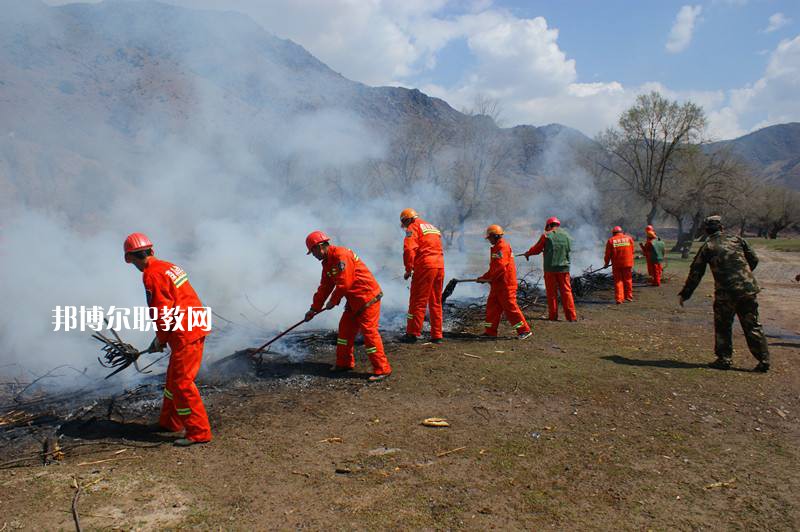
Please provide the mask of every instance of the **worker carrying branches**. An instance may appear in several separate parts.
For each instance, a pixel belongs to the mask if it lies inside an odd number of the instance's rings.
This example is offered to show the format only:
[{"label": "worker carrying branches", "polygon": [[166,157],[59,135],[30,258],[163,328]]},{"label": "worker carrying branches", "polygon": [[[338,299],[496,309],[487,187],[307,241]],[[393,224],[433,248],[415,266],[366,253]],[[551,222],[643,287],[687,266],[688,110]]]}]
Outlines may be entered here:
[{"label": "worker carrying branches", "polygon": [[379,381],[388,377],[392,370],[386,357],[382,340],[378,329],[380,316],[380,302],[383,295],[380,286],[368,268],[351,249],[330,245],[330,237],[321,231],[314,231],[306,237],[307,254],[311,254],[322,263],[322,272],[320,284],[313,298],[312,304],[306,315],[306,321],[310,321],[318,312],[336,307],[344,297],[347,302],[339,323],[336,353],[336,364],[330,369],[334,372],[350,371],[355,368],[354,347],[357,332],[361,332],[364,338],[364,344],[373,369],[373,374],[369,377],[369,381]]},{"label": "worker carrying branches", "polygon": [[561,226],[560,220],[556,217],[551,217],[546,221],[545,230],[535,245],[523,254],[527,261],[531,255],[543,254],[543,263],[544,277],[548,308],[548,319],[552,321],[558,321],[558,294],[560,293],[562,307],[567,321],[578,321],[571,287],[570,270],[571,237]]},{"label": "worker carrying branches", "polygon": [[404,343],[415,343],[422,332],[426,309],[429,313],[430,335],[432,343],[439,343],[443,341],[442,322],[442,292],[444,277],[444,261],[440,231],[436,227],[422,219],[414,209],[406,208],[400,214],[401,225],[405,230],[403,258],[405,269],[404,279],[411,279],[409,307],[408,308],[406,334],[399,340]]},{"label": "worker carrying branches", "polygon": [[187,273],[177,265],[159,259],[154,256],[152,242],[144,233],[131,233],[124,242],[124,255],[126,263],[132,263],[142,274],[148,305],[156,326],[156,335],[150,347],[150,351],[163,351],[166,345],[170,346],[171,352],[167,373],[161,412],[158,424],[160,428],[170,432],[180,432],[185,430],[185,436],[174,441],[177,446],[187,446],[211,441],[212,435],[207,415],[198,389],[194,381],[201,365],[205,338],[210,332],[204,328],[188,326],[189,309],[201,309],[203,305],[189,282]]},{"label": "worker carrying branches", "polygon": [[476,280],[481,283],[490,283],[490,289],[486,306],[485,336],[496,337],[498,333],[498,327],[503,314],[516,330],[519,339],[528,339],[532,334],[531,329],[517,303],[517,276],[512,247],[503,239],[504,231],[500,225],[491,225],[487,228],[485,237],[491,245],[489,270]]}]

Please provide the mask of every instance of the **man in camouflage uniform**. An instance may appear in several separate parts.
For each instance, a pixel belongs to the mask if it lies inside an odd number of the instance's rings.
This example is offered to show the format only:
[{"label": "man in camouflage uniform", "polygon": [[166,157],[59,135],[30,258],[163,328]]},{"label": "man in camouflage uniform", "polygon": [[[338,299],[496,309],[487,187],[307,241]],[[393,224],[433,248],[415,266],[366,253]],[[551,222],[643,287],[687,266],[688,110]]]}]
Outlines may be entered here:
[{"label": "man in camouflage uniform", "polygon": [[767,342],[758,317],[757,295],[759,288],[752,272],[758,264],[758,258],[747,242],[738,236],[726,234],[723,230],[720,216],[709,216],[704,222],[707,240],[698,251],[693,261],[684,287],[679,294],[681,305],[689,299],[705,273],[706,265],[710,266],[715,282],[714,318],[715,334],[715,352],[717,359],[709,365],[718,369],[730,369],[733,349],[732,342],[732,328],[734,316],[738,316],[750,351],[759,362],[754,371],[767,372],[770,366]]}]

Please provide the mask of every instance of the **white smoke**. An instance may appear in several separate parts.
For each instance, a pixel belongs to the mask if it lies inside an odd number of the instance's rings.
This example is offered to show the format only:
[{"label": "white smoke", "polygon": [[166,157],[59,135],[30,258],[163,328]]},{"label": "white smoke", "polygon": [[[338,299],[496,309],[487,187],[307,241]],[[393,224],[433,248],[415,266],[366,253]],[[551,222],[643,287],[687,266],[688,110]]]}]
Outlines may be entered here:
[{"label": "white smoke", "polygon": [[[0,68],[13,82],[0,84],[0,112],[8,118],[7,131],[0,131],[0,184],[15,199],[3,211],[0,238],[0,289],[8,307],[0,326],[0,365],[36,375],[62,363],[100,375],[96,359],[100,346],[85,332],[53,332],[52,316],[55,306],[135,307],[145,304],[140,272],[123,261],[122,241],[129,232],[144,232],[153,240],[157,257],[182,265],[203,302],[234,325],[218,319],[206,352],[208,361],[251,345],[304,317],[322,272],[319,263],[305,252],[304,237],[315,228],[327,231],[336,243],[354,249],[377,277],[385,293],[383,327],[400,328],[408,297],[407,282],[402,280],[402,240],[398,217],[401,208],[413,206],[433,223],[451,199],[434,184],[417,187],[412,196],[377,191],[368,180],[370,164],[386,154],[390,139],[351,109],[341,79],[312,65],[286,71],[261,45],[261,29],[247,20],[225,18],[239,33],[227,38],[235,54],[224,54],[203,39],[213,17],[182,13],[183,34],[170,36],[178,43],[153,66],[140,48],[152,42],[162,46],[170,30],[142,20],[131,26],[109,14],[134,4],[100,4],[104,15],[78,30],[64,13],[43,7],[16,14],[13,3],[3,5],[11,21],[16,15],[45,31],[25,57],[12,55],[9,64],[0,52]],[[578,242],[597,242],[597,236],[587,219],[592,197],[591,178],[575,169],[552,187],[535,191],[521,216],[530,221],[558,214]],[[81,53],[110,39],[119,47],[112,53],[130,63],[121,79],[103,50],[97,50],[96,79],[70,73],[70,59],[47,41],[75,44]],[[489,257],[480,222],[471,226],[466,255],[447,254],[448,277],[474,277],[486,271]],[[61,89],[25,89],[32,63],[42,84],[54,84]],[[525,251],[539,235],[509,234],[517,252]],[[140,347],[147,346],[153,333],[124,332],[123,339]],[[336,328],[340,309],[316,318],[311,326]],[[577,248],[574,258],[577,269],[595,262],[594,251]],[[481,295],[486,288],[465,285],[459,295]],[[314,93],[295,97],[299,77]],[[553,161],[566,155],[551,147]],[[276,53],[296,54],[288,44]],[[130,371],[119,378],[136,379]]]}]

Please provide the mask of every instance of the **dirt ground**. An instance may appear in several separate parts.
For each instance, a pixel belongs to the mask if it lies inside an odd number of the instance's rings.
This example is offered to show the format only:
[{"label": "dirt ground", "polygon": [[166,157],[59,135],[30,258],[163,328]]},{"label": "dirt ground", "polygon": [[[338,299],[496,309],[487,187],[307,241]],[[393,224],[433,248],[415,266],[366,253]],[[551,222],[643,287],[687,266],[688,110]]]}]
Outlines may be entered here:
[{"label": "dirt ground", "polygon": [[[770,337],[774,370],[765,375],[748,371],[755,365],[737,326],[735,370],[723,372],[704,367],[713,358],[710,273],[686,308],[676,306],[686,264],[667,269],[672,277],[660,288],[637,288],[635,303],[611,306],[609,293],[597,293],[579,304],[579,323],[549,322],[538,319],[540,309],[527,313],[536,331],[531,340],[451,340],[440,346],[387,344],[395,373],[387,382],[370,385],[359,375],[331,379],[324,370],[333,356],[273,370],[284,382],[230,385],[220,392],[205,389],[215,440],[209,444],[180,450],[142,431],[130,430],[126,441],[105,439],[102,425],[83,437],[112,444],[91,453],[92,445],[76,449],[56,465],[0,469],[0,530],[72,529],[73,478],[83,487],[77,504],[84,529],[509,529],[593,529],[656,530],[683,529],[800,530],[800,367],[799,284],[790,280],[800,271],[800,254],[764,250],[758,275],[763,287],[762,316]],[[419,424],[427,417],[446,417],[450,428],[428,428]],[[362,350],[358,350],[359,369],[368,370]]]}]

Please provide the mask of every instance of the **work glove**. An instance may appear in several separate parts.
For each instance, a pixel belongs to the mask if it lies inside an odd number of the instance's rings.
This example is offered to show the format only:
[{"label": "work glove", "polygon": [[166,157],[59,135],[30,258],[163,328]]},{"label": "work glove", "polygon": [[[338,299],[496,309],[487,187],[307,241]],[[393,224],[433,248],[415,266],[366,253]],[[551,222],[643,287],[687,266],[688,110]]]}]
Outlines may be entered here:
[{"label": "work glove", "polygon": [[607,262],[603,267],[604,269],[609,267],[609,265]]},{"label": "work glove", "polygon": [[325,309],[326,310],[330,310],[337,306],[338,305],[330,301],[326,304]]},{"label": "work glove", "polygon": [[530,257],[528,253],[525,253],[523,254],[527,262],[528,260],[529,262],[529,257]]},{"label": "work glove", "polygon": [[163,352],[165,348],[165,345],[159,341],[158,337],[155,337],[151,343],[148,349],[151,352]]},{"label": "work glove", "polygon": [[488,280],[480,278],[479,278],[475,281],[478,283],[479,283],[483,284],[488,282]]},{"label": "work glove", "polygon": [[409,271],[405,273],[403,277],[405,281],[412,277],[413,273],[412,271]]},{"label": "work glove", "polygon": [[315,310],[311,309],[305,314],[305,321],[308,322],[312,320],[313,318],[317,313]]}]

